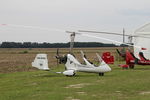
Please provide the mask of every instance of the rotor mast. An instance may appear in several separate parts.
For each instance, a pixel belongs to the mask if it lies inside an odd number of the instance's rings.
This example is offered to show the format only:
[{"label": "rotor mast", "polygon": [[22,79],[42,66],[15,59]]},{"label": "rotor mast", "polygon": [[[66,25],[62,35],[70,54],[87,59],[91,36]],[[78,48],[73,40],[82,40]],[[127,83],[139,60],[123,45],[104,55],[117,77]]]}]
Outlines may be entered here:
[{"label": "rotor mast", "polygon": [[75,32],[73,32],[70,36],[71,39],[70,44],[70,53],[72,54],[73,53],[73,49],[75,36]]},{"label": "rotor mast", "polygon": [[125,29],[123,27],[123,43],[125,43]]}]

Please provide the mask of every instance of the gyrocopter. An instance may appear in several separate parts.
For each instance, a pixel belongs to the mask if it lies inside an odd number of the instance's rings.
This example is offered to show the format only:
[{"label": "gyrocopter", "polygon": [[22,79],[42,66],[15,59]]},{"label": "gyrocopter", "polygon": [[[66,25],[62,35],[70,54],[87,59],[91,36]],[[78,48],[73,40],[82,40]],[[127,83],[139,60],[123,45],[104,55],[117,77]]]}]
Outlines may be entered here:
[{"label": "gyrocopter", "polygon": [[[125,58],[126,62],[126,65],[121,65],[121,67],[125,67],[134,68],[134,64],[145,65],[150,65],[150,60],[147,58],[150,58],[150,47],[149,43],[150,39],[149,34],[150,36],[150,23],[147,24],[138,29],[134,32],[134,35],[130,35],[124,34],[125,32],[123,28],[123,34],[118,33],[104,32],[84,30],[79,30],[79,32],[84,33],[95,33],[108,34],[117,35],[121,35],[123,36],[123,43],[120,43],[118,42],[120,44],[128,45],[129,47],[133,47],[134,51],[133,51],[129,49],[123,52],[121,52],[117,49],[118,54],[124,58]],[[125,39],[124,37],[127,36],[129,40],[129,43],[125,43]],[[108,40],[114,42],[116,42],[117,43],[117,41]]]},{"label": "gyrocopter", "polygon": [[[97,73],[101,76],[103,76],[105,72],[107,72],[111,71],[111,69],[101,58],[98,54],[96,54],[100,62],[101,62],[99,66],[94,66],[96,65],[92,64],[83,56],[83,60],[84,60],[86,64],[85,65],[80,63],[73,55],[69,54],[68,53],[66,57],[65,68],[66,70],[62,72],[55,72],[57,73],[61,73],[67,76],[73,76],[78,72],[84,72],[93,73]],[[32,61],[32,66],[37,68],[41,70],[50,70],[48,66],[48,64],[47,55],[45,54],[37,54],[36,58],[35,59],[33,63]]]},{"label": "gyrocopter", "polygon": [[[104,76],[104,73],[107,72],[111,71],[111,69],[101,58],[97,52],[96,54],[97,56],[100,64],[97,66],[87,60],[85,55],[84,55],[83,51],[81,51],[82,59],[84,60],[85,64],[81,64],[72,53],[73,45],[75,34],[76,33],[72,33],[71,36],[70,49],[70,53],[63,57],[61,57],[57,54],[56,58],[62,61],[63,58],[63,63],[65,64],[65,68],[66,70],[62,72],[55,72],[57,73],[61,73],[67,76],[73,76],[78,72],[83,72],[94,73],[98,73],[100,77],[101,76]],[[45,54],[37,54],[36,58],[35,59],[33,63],[32,61],[32,66],[37,68],[41,70],[47,70],[51,71],[48,66],[48,64],[47,55]]]}]

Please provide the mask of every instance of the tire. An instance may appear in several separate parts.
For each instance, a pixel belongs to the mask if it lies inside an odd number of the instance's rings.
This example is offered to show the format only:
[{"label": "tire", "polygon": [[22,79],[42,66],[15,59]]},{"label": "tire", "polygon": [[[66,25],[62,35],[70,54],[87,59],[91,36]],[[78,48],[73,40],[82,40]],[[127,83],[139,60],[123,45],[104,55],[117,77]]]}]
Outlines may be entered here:
[{"label": "tire", "polygon": [[129,65],[130,70],[131,69],[134,69],[134,65]]},{"label": "tire", "polygon": [[99,76],[104,76],[104,73],[99,73]]},{"label": "tire", "polygon": [[72,75],[75,76],[77,74],[75,73]]},{"label": "tire", "polygon": [[73,75],[66,75],[67,77],[71,77],[75,76],[75,72]]}]

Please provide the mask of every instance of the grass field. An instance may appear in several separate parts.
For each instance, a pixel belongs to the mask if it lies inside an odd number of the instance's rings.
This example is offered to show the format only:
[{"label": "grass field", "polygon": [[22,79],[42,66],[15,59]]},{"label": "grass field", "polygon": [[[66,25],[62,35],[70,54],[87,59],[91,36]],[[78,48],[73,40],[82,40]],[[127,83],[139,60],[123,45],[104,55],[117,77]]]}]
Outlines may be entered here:
[{"label": "grass field", "polygon": [[[32,50],[27,50],[30,51],[26,54],[22,53],[25,49],[11,49],[10,51],[5,49],[6,50],[1,50],[0,55],[0,67],[1,71],[0,76],[0,100],[150,100],[150,66],[141,66],[137,65],[136,64],[135,69],[123,70],[116,65],[120,63],[122,63],[117,61],[114,65],[110,65],[112,69],[112,72],[106,73],[105,72],[105,76],[101,77],[97,74],[91,73],[79,73],[74,77],[67,77],[63,75],[59,74],[52,73],[48,71],[40,71],[33,68],[32,68],[30,64],[34,58],[35,54],[43,52],[48,53],[49,57],[50,55],[54,56],[55,54],[55,49],[44,49],[36,50],[38,49]],[[63,71],[64,69],[64,65],[62,65],[56,66],[56,60],[52,58],[51,56],[50,61],[55,61],[48,67],[50,67],[52,71]],[[99,51],[99,53],[100,53],[99,49],[88,49],[87,52],[87,56],[91,58],[94,58],[94,53]],[[6,68],[10,68],[9,70]],[[64,52],[66,52],[65,49]]]}]

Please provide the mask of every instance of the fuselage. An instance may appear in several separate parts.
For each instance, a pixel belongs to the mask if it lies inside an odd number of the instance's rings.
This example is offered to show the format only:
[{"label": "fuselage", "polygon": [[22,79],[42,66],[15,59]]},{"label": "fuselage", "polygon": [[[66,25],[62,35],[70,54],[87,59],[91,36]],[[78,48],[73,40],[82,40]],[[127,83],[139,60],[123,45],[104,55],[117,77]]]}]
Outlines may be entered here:
[{"label": "fuselage", "polygon": [[98,73],[102,73],[111,71],[111,69],[103,60],[99,66],[94,66],[94,65],[89,63],[85,65],[81,64],[73,55],[69,54],[67,56],[67,61],[65,65],[66,65],[66,69],[69,70],[73,70],[81,72],[85,72]]}]

